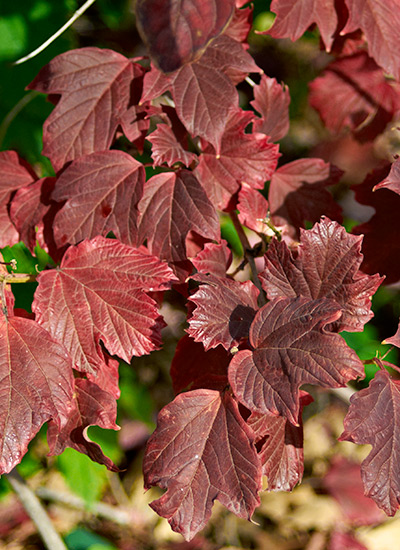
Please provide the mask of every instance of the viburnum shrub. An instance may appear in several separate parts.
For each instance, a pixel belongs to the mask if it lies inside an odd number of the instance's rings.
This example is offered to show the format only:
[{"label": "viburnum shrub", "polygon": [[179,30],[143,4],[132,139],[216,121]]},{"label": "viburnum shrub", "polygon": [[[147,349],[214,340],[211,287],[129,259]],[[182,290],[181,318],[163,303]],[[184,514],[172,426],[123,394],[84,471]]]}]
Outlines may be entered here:
[{"label": "viburnum shrub", "polygon": [[[252,7],[242,0],[137,0],[137,25],[151,58],[129,59],[112,50],[87,47],[62,53],[43,68],[27,88],[46,94],[55,107],[43,126],[43,154],[49,158],[57,176],[41,178],[15,151],[0,152],[1,209],[0,247],[23,241],[34,254],[38,243],[54,263],[36,275],[13,274],[2,265],[0,355],[0,472],[10,472],[27,451],[27,446],[45,422],[50,454],[60,454],[68,445],[113,470],[118,469],[87,436],[88,426],[116,429],[116,401],[119,397],[117,357],[127,362],[161,348],[164,322],[159,311],[167,290],[182,293],[187,298],[187,333],[178,343],[170,371],[176,398],[159,412],[156,430],[148,441],[144,461],[145,487],[157,485],[167,491],[150,506],[188,540],[207,524],[215,498],[239,517],[250,519],[258,503],[264,475],[269,489],[291,491],[303,475],[302,411],[312,400],[303,385],[334,389],[364,376],[364,365],[339,332],[360,332],[372,317],[371,298],[380,285],[400,280],[400,159],[383,165],[354,188],[356,202],[376,209],[371,219],[347,233],[342,225],[341,208],[328,188],[340,181],[343,171],[318,158],[302,158],[279,165],[279,140],[288,133],[290,96],[287,87],[264,74],[248,52],[247,37],[251,27]],[[336,133],[346,128],[362,143],[376,139],[400,111],[400,6],[398,0],[272,0],[271,11],[277,15],[269,36],[296,41],[315,22],[321,34],[321,47],[331,54],[320,75],[311,83],[309,101],[329,131]],[[375,358],[379,370],[369,386],[353,395],[340,439],[373,447],[361,466],[365,492],[390,516],[400,504],[400,383],[389,374],[384,357]],[[37,282],[31,314],[15,308],[9,282],[34,278]],[[243,257],[233,265],[230,245],[220,237],[220,213],[231,218],[243,245]],[[255,99],[241,109],[237,86],[247,79]],[[152,171],[141,162],[143,150],[151,150]],[[400,348],[400,330],[386,341]]]}]

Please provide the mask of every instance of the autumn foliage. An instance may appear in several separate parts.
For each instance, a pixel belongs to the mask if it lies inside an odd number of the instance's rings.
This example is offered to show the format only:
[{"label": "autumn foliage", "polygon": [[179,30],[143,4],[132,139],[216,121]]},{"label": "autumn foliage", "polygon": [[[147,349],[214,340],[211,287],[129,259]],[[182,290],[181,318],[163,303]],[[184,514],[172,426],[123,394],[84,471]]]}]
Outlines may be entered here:
[{"label": "autumn foliage", "polygon": [[[127,362],[161,348],[164,322],[159,309],[171,290],[184,295],[187,303],[187,334],[178,343],[170,371],[176,398],[160,411],[156,430],[148,441],[143,465],[146,488],[156,485],[167,491],[150,506],[188,540],[207,524],[215,498],[239,517],[250,519],[259,502],[263,476],[267,476],[268,490],[292,490],[303,476],[302,412],[312,399],[302,387],[307,384],[333,390],[364,376],[364,365],[339,332],[360,332],[372,317],[371,299],[380,285],[400,281],[399,244],[400,159],[385,164],[354,189],[356,202],[376,208],[373,217],[348,233],[342,224],[342,209],[331,190],[341,179],[344,171],[319,158],[300,158],[280,165],[279,142],[289,130],[290,89],[262,72],[247,49],[252,10],[239,0],[197,0],[178,1],[137,0],[137,25],[151,57],[130,59],[115,51],[89,47],[62,53],[44,67],[27,87],[47,95],[54,107],[43,128],[43,154],[51,160],[56,176],[41,178],[15,151],[0,152],[0,247],[23,241],[33,254],[38,244],[54,262],[38,274],[31,315],[15,308],[9,283],[17,276],[2,269],[0,336],[0,471],[7,474],[19,462],[42,425],[47,422],[50,454],[59,454],[70,446],[114,471],[118,468],[86,434],[88,425],[117,430],[118,358]],[[309,102],[332,134],[346,128],[360,142],[369,142],[384,132],[400,112],[400,12],[397,0],[327,0],[323,2],[272,0],[271,11],[277,15],[269,36],[296,40],[315,23],[330,60],[310,86]],[[365,492],[390,516],[400,506],[400,383],[388,373],[384,359],[375,359],[380,369],[369,386],[352,396],[341,439],[373,446],[361,468]],[[231,247],[220,235],[221,212],[231,217],[244,247],[241,266],[233,262]],[[247,79],[254,97],[244,109],[239,106],[238,85]],[[145,166],[141,160],[144,149],[151,150],[152,166]],[[400,348],[399,332],[386,341]],[[255,245],[249,245],[244,228],[250,231]]]}]

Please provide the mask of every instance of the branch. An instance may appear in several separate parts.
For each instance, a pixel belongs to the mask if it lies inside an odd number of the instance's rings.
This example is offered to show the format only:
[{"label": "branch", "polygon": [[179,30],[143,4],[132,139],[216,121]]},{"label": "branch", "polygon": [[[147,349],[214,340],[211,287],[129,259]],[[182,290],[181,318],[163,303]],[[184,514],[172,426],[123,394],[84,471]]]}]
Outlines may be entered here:
[{"label": "branch", "polygon": [[67,548],[59,535],[55,529],[47,513],[37,497],[34,493],[28,486],[25,481],[20,475],[15,468],[6,476],[6,477],[23,506],[35,525],[44,543],[48,550],[67,550]]}]

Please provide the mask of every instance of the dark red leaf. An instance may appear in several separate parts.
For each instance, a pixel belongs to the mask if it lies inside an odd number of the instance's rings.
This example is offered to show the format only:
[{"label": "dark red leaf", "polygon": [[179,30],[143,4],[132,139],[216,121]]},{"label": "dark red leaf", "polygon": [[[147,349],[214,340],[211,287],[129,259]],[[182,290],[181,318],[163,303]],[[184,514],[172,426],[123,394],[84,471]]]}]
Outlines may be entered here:
[{"label": "dark red leaf", "polygon": [[94,153],[80,158],[71,163],[58,179],[51,199],[59,202],[66,201],[65,205],[56,215],[54,222],[54,232],[56,243],[60,246],[67,244],[76,244],[84,239],[89,239],[99,235],[105,236],[111,231],[124,243],[135,245],[137,238],[138,212],[138,203],[142,196],[145,177],[145,171],[143,165],[124,152],[115,150]]},{"label": "dark red leaf", "polygon": [[142,96],[140,101],[140,105],[142,105],[146,102],[151,100],[157,98],[166,92],[170,87],[170,78],[165,74],[159,70],[153,65],[151,65],[151,70],[144,75]]},{"label": "dark red leaf", "polygon": [[226,277],[226,272],[232,261],[232,253],[228,247],[226,240],[221,240],[220,244],[210,243],[206,243],[203,250],[198,253],[191,261],[197,270],[201,273],[210,273],[218,277]]},{"label": "dark red leaf", "polygon": [[400,382],[390,378],[387,371],[382,370],[377,372],[369,387],[358,392],[351,397],[349,410],[344,421],[344,431],[340,438],[341,441],[350,441],[357,444],[365,444],[372,445],[372,450],[361,465],[361,474],[366,495],[372,498],[380,508],[384,510],[387,515],[393,516],[400,504],[400,427],[397,421],[400,413]]},{"label": "dark red leaf", "polygon": [[45,422],[51,419],[61,430],[65,425],[73,408],[72,394],[73,388],[72,362],[65,348],[52,337],[47,331],[32,320],[20,317],[11,317],[7,319],[2,315],[0,321],[0,376],[1,382],[0,405],[0,473],[9,473],[27,451],[27,446]]},{"label": "dark red leaf", "polygon": [[400,159],[396,159],[391,166],[390,172],[386,178],[378,184],[374,186],[373,191],[380,189],[389,189],[396,193],[400,196]]},{"label": "dark red leaf", "polygon": [[276,167],[279,155],[278,146],[268,142],[268,137],[260,133],[252,134],[245,134],[245,127],[254,119],[250,112],[237,111],[232,113],[226,126],[221,142],[220,154],[218,154],[212,145],[207,145],[200,157],[200,161],[195,172],[206,191],[210,199],[220,210],[227,207],[232,197],[239,189],[243,181],[252,187],[262,189],[266,181],[270,179]]},{"label": "dark red leaf", "polygon": [[41,272],[37,278],[39,285],[36,291],[32,308],[39,323],[45,327],[54,337],[64,343],[72,356],[75,368],[83,372],[94,373],[104,368],[104,358],[100,345],[100,339],[111,354],[115,354],[129,362],[132,357],[149,353],[161,345],[160,331],[163,325],[154,300],[147,295],[145,291],[166,290],[173,276],[168,266],[149,254],[145,249],[136,249],[125,245],[114,239],[96,238],[90,241],[84,241],[75,247],[70,247],[64,257],[59,269]]},{"label": "dark red leaf", "polygon": [[289,38],[294,41],[301,37],[308,28],[315,22],[318,26],[326,48],[329,52],[333,42],[333,38],[338,22],[334,0],[304,0],[272,0],[270,10],[278,15],[277,16],[271,29],[267,31],[269,35],[275,38]]},{"label": "dark red leaf", "polygon": [[1,206],[0,215],[0,247],[10,246],[18,242],[18,235],[17,231],[9,217],[8,210],[8,206],[12,193],[18,189],[25,187],[34,181],[36,177],[29,165],[19,157],[17,153],[13,151],[2,151],[0,154],[0,202]]},{"label": "dark red leaf", "polygon": [[[303,430],[301,418],[301,412],[298,420],[299,426],[295,426],[286,419],[280,416],[276,416],[269,413],[261,414],[254,411],[246,421],[254,431],[256,436],[256,444],[261,445],[259,453],[263,469],[263,473],[268,479],[268,490],[278,490],[291,491],[302,479],[304,468],[303,435]],[[301,408],[312,401],[311,396],[305,392],[301,392]]]},{"label": "dark red leaf", "polygon": [[148,102],[143,103],[145,104],[137,105],[132,105],[122,116],[120,121],[121,127],[128,140],[135,144],[139,151],[143,152],[144,143],[150,126],[150,117],[154,115],[160,114],[161,110],[160,108],[153,106]]},{"label": "dark red leaf", "polygon": [[338,133],[344,128],[349,127],[356,137],[361,141],[373,140],[378,135],[384,131],[386,126],[400,109],[400,84],[386,79],[382,70],[363,50],[352,55],[334,60],[325,70],[323,75],[314,80],[310,86],[310,103],[319,113],[326,127],[333,132]]},{"label": "dark red leaf", "polygon": [[116,130],[122,116],[127,109],[130,96],[130,86],[135,74],[142,74],[143,70],[122,55],[111,50],[90,47],[68,51],[59,55],[43,68],[28,88],[48,94],[62,95],[53,111],[46,121],[43,128],[43,154],[49,157],[56,171],[60,170],[66,162],[91,153],[108,149],[113,141]]},{"label": "dark red leaf", "polygon": [[371,309],[371,298],[383,280],[379,275],[370,276],[362,273],[359,268],[363,258],[361,251],[362,237],[356,237],[346,233],[345,229],[337,223],[323,218],[321,223],[317,224],[310,230],[302,230],[298,253],[295,258],[286,244],[273,239],[265,256],[266,265],[264,270],[259,276],[269,299],[281,296],[288,297],[303,296],[313,299],[325,297],[336,301],[342,309],[342,316],[335,324],[335,330],[362,331],[364,326],[373,316]]},{"label": "dark red leaf", "polygon": [[50,451],[50,455],[60,455],[68,446],[88,456],[94,461],[105,465],[110,471],[118,471],[118,469],[109,458],[104,455],[99,445],[89,439],[87,431],[89,427],[95,425],[105,429],[111,429],[118,430],[119,428],[115,423],[117,411],[115,398],[109,393],[101,389],[94,383],[84,379],[75,379],[74,397],[76,406],[69,416],[67,424],[60,430],[54,422],[49,423],[47,435]]},{"label": "dark red leaf", "polygon": [[341,209],[327,190],[326,187],[337,183],[342,176],[343,172],[332,165],[316,158],[296,160],[282,166],[272,175],[268,198],[270,209],[274,224],[278,227],[287,223],[293,226],[292,236],[295,236],[299,229],[305,226],[305,220],[314,223],[318,221],[322,215],[341,221]]},{"label": "dark red leaf", "polygon": [[172,0],[167,4],[162,0],[139,0],[136,4],[136,13],[138,28],[144,41],[147,45],[154,62],[166,73],[177,70],[183,65],[197,59],[203,52],[211,40],[217,37],[228,23],[233,14],[234,6],[233,0]]},{"label": "dark red leaf", "polygon": [[246,41],[252,26],[253,10],[253,5],[244,9],[240,9],[236,8],[234,12],[233,16],[228,26],[224,31],[224,35],[232,38],[237,41],[243,43],[244,48],[248,48],[248,44],[246,44]]},{"label": "dark red leaf", "polygon": [[139,205],[141,216],[139,231],[139,243],[147,239],[147,245],[151,253],[170,262],[181,262],[187,260],[186,253],[185,240],[188,233],[192,230],[203,236],[213,240],[219,240],[219,220],[215,209],[209,200],[200,184],[192,173],[186,170],[181,170],[177,172],[166,172],[155,175],[149,180],[145,184],[143,197]]},{"label": "dark red leaf", "polygon": [[263,133],[269,136],[272,141],[278,141],[286,135],[289,129],[289,111],[290,97],[288,88],[284,85],[279,84],[274,78],[270,78],[263,73],[260,84],[253,86],[254,100],[250,102],[254,109],[261,115],[261,119],[256,119],[253,125],[254,131]]},{"label": "dark red leaf", "polygon": [[268,227],[264,220],[268,219],[269,209],[268,202],[258,190],[252,188],[246,184],[243,184],[239,193],[239,199],[237,207],[239,211],[239,221],[245,226],[260,234],[270,234],[271,231]]},{"label": "dark red leaf", "polygon": [[161,516],[167,518],[173,530],[179,532],[189,541],[204,526],[210,517],[213,500],[217,499],[232,512],[243,518],[250,519],[255,509],[260,503],[258,493],[261,488],[261,465],[254,446],[252,432],[239,413],[237,404],[228,393],[223,394],[210,390],[195,390],[177,396],[174,401],[165,407],[159,414],[157,429],[148,441],[143,465],[146,488],[157,485],[168,491],[150,506]]},{"label": "dark red leaf", "polygon": [[200,283],[199,289],[189,298],[196,306],[189,323],[188,333],[197,342],[202,342],[206,351],[221,344],[227,350],[239,344],[242,339],[248,336],[250,326],[258,308],[257,299],[259,291],[251,281],[241,282],[226,278],[217,277],[213,275],[198,274],[191,277]]},{"label": "dark red leaf", "polygon": [[206,351],[201,343],[195,342],[190,336],[186,335],[178,341],[174,357],[171,363],[170,373],[175,394],[179,393],[186,389],[197,389],[201,388],[221,391],[228,386],[227,372],[231,356],[222,346]]},{"label": "dark red leaf", "polygon": [[367,41],[369,53],[375,60],[378,64],[384,68],[386,72],[393,74],[396,79],[400,79],[400,55],[398,45],[398,39],[400,31],[400,17],[397,0],[346,0],[346,4],[349,11],[349,18],[345,27],[342,31],[342,34],[349,33],[361,29],[365,35]]},{"label": "dark red leaf", "polygon": [[189,167],[191,163],[197,159],[197,155],[188,151],[186,151],[178,141],[171,127],[166,124],[160,124],[157,125],[156,130],[150,134],[146,139],[152,143],[152,157],[155,165],[157,166],[165,163],[170,167],[177,162],[180,162]]},{"label": "dark red leaf", "polygon": [[339,335],[325,330],[327,324],[337,321],[341,314],[340,308],[335,302],[326,299],[312,300],[300,298],[275,298],[258,310],[250,329],[250,342],[254,350],[241,350],[233,357],[229,369],[229,380],[235,395],[249,410],[265,414],[269,412],[287,418],[292,424],[297,425],[300,411],[300,386],[307,383],[331,388],[344,386],[349,380],[364,376],[364,367],[354,351],[348,347]]}]

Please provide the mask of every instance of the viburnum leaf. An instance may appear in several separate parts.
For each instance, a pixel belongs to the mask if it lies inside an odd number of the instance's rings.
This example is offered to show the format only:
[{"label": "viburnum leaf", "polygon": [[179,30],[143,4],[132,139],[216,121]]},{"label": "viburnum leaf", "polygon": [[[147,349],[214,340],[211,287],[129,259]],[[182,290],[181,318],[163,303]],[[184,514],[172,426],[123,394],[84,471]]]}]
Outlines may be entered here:
[{"label": "viburnum leaf", "polygon": [[27,186],[37,178],[30,166],[26,162],[22,160],[16,152],[12,151],[2,151],[0,154],[0,201],[1,205],[0,218],[0,247],[10,246],[18,242],[18,233],[11,221],[8,212],[8,206],[13,192],[19,189]]},{"label": "viburnum leaf", "polygon": [[[259,453],[263,469],[263,475],[267,476],[268,482],[268,490],[278,491],[276,490],[291,491],[302,479],[304,468],[303,433],[303,428],[301,418],[301,412],[298,420],[299,426],[294,426],[285,418],[268,413],[262,414],[253,411],[247,421],[248,425],[254,430],[256,437],[256,444],[261,445]],[[312,401],[312,397],[302,390],[300,399],[301,409]]]},{"label": "viburnum leaf", "polygon": [[371,206],[375,209],[375,213],[370,220],[353,228],[352,233],[364,235],[363,246],[364,259],[361,268],[364,272],[371,274],[378,272],[386,277],[385,284],[391,284],[400,280],[400,240],[396,237],[400,232],[400,219],[398,215],[400,207],[400,196],[384,186],[373,192],[377,185],[389,176],[390,164],[380,169],[376,170],[366,177],[363,183],[354,186],[355,197],[358,203]]},{"label": "viburnum leaf", "polygon": [[346,5],[349,11],[349,18],[341,34],[350,33],[358,29],[362,30],[366,37],[369,53],[384,70],[391,74],[398,80],[400,79],[400,54],[398,48],[398,38],[400,30],[400,17],[397,0],[346,0]]},{"label": "viburnum leaf", "polygon": [[386,343],[394,345],[399,348],[400,348],[400,321],[398,327],[396,334],[389,338],[384,339],[384,343]]},{"label": "viburnum leaf", "polygon": [[386,79],[382,70],[364,51],[359,51],[351,55],[337,59],[327,66],[323,74],[310,84],[310,103],[319,113],[326,127],[333,132],[337,133],[348,126],[360,141],[370,141],[383,132],[386,126],[400,109],[400,85],[396,82]]},{"label": "viburnum leaf", "polygon": [[275,225],[279,226],[287,223],[293,226],[292,232],[294,237],[299,229],[305,226],[305,220],[314,223],[318,221],[322,215],[341,221],[341,208],[334,200],[331,194],[325,188],[339,182],[343,172],[334,166],[317,158],[308,159],[300,159],[286,164],[280,167],[272,175],[268,198],[272,218]]},{"label": "viburnum leaf", "polygon": [[279,154],[277,145],[270,143],[268,137],[260,133],[246,134],[244,129],[254,118],[251,112],[237,111],[231,114],[222,137],[220,150],[218,154],[212,145],[207,145],[200,156],[200,161],[194,172],[197,176],[205,189],[211,201],[221,210],[227,207],[232,197],[239,189],[243,181],[252,187],[262,189],[266,181],[270,179],[276,167]]},{"label": "viburnum leaf", "polygon": [[233,15],[234,7],[234,0],[173,0],[167,4],[159,0],[139,0],[136,4],[136,13],[138,28],[147,46],[154,61],[162,71],[168,73],[176,70],[199,57],[212,39],[216,38],[223,30]]},{"label": "viburnum leaf", "polygon": [[100,345],[101,339],[109,353],[117,355],[129,363],[133,355],[138,356],[149,353],[161,345],[160,331],[163,324],[158,312],[156,302],[144,292],[151,290],[165,290],[174,277],[167,265],[151,255],[144,249],[136,249],[121,243],[114,239],[106,239],[99,236],[90,241],[86,240],[74,247],[68,249],[58,270],[42,271],[37,278],[39,285],[36,291],[32,308],[39,323],[47,329],[51,335],[63,343],[69,351],[73,359],[75,368],[83,372],[94,373],[103,368],[104,358]]},{"label": "viburnum leaf", "polygon": [[300,406],[299,387],[306,383],[332,388],[344,386],[349,380],[364,376],[364,367],[354,351],[348,347],[339,335],[325,330],[326,325],[338,320],[341,314],[340,307],[334,302],[325,298],[313,301],[299,296],[298,298],[276,298],[270,301],[257,312],[250,329],[250,344],[255,349],[239,351],[232,359],[228,374],[230,383],[235,395],[249,410],[261,413],[271,413],[283,416],[293,424],[298,425]]},{"label": "viburnum leaf", "polygon": [[213,500],[217,499],[232,512],[241,518],[250,519],[255,509],[260,503],[258,493],[261,488],[261,465],[254,446],[252,432],[239,413],[237,403],[228,393],[199,389],[179,395],[159,413],[157,427],[147,444],[143,467],[146,488],[156,485],[168,491],[161,497],[150,505],[160,516],[167,518],[173,530],[182,534],[186,540],[192,539],[197,532],[203,528],[210,517]]},{"label": "viburnum leaf", "polygon": [[128,107],[131,83],[134,77],[142,75],[144,69],[120,54],[111,50],[90,47],[68,51],[59,55],[43,68],[27,88],[49,94],[56,94],[61,96],[55,108],[44,124],[43,131],[43,154],[49,157],[56,171],[60,170],[65,163],[87,154],[108,149],[113,141],[121,117]]},{"label": "viburnum leaf", "polygon": [[391,166],[390,172],[389,172],[388,176],[379,183],[373,187],[373,191],[380,189],[389,189],[396,193],[400,196],[400,160],[396,159]]},{"label": "viburnum leaf", "polygon": [[71,163],[58,179],[52,194],[52,199],[58,202],[66,201],[62,208],[56,215],[54,222],[54,234],[56,243],[60,246],[67,244],[76,244],[84,239],[90,239],[98,235],[106,236],[112,230],[117,238],[127,244],[136,245],[138,218],[138,203],[142,196],[145,177],[145,171],[142,164],[123,151],[112,150],[93,153],[80,158]]},{"label": "viburnum leaf", "polygon": [[264,197],[258,190],[251,188],[248,184],[243,184],[239,192],[239,199],[237,207],[239,211],[239,221],[245,226],[260,234],[269,234],[270,231],[267,225],[264,221],[267,218],[269,211],[268,201]]},{"label": "viburnum leaf", "polygon": [[211,243],[206,243],[204,247],[191,261],[199,273],[209,273],[222,278],[226,276],[226,272],[232,261],[232,253],[224,239],[219,244]]},{"label": "viburnum leaf", "polygon": [[143,243],[147,238],[147,246],[152,254],[170,262],[181,262],[187,260],[186,253],[185,240],[188,233],[192,230],[203,236],[212,240],[219,240],[220,233],[219,220],[215,209],[207,197],[202,187],[192,172],[181,170],[177,172],[163,172],[152,177],[145,184],[143,197],[138,206],[141,214],[138,243]]},{"label": "viburnum leaf", "polygon": [[[252,26],[253,15],[253,11],[254,7],[252,6],[242,9],[238,9],[238,5],[236,2],[236,8],[234,12],[233,16],[228,26],[224,31],[224,36],[228,36],[232,38],[238,42],[241,42],[244,47],[248,48],[246,41]],[[243,5],[247,2],[242,2]]]},{"label": "viburnum leaf", "polygon": [[326,297],[336,301],[342,309],[342,316],[335,324],[335,330],[362,331],[364,326],[373,316],[371,309],[371,298],[383,280],[379,275],[369,276],[359,270],[363,257],[361,253],[362,237],[347,234],[345,228],[336,222],[324,218],[310,230],[301,230],[300,244],[294,257],[285,242],[272,241],[265,256],[265,270],[258,276],[269,299],[280,296],[289,297],[303,296],[313,299]]},{"label": "viburnum leaf", "polygon": [[250,102],[253,107],[262,117],[254,121],[253,126],[254,131],[263,133],[270,136],[271,141],[278,141],[286,135],[289,129],[289,111],[290,97],[288,88],[284,85],[279,84],[276,80],[263,74],[260,83],[253,86],[254,100]]},{"label": "viburnum leaf", "polygon": [[90,426],[96,425],[104,429],[120,429],[115,423],[117,411],[115,398],[108,392],[100,388],[94,383],[88,380],[79,378],[74,380],[75,384],[74,391],[75,408],[70,414],[66,425],[60,430],[53,421],[49,422],[47,437],[51,455],[60,455],[68,446],[88,456],[94,461],[105,465],[110,471],[120,471],[110,459],[104,455],[99,445],[89,439],[87,432]]},{"label": "viburnum leaf", "polygon": [[228,386],[228,366],[232,356],[221,346],[205,351],[203,344],[195,341],[189,335],[185,335],[178,342],[173,359],[171,363],[170,373],[175,394],[177,394],[188,388],[192,390],[201,388],[222,391]]},{"label": "viburnum leaf", "polygon": [[258,308],[257,299],[259,291],[251,281],[241,282],[226,278],[222,278],[209,274],[196,274],[190,278],[200,283],[200,287],[189,299],[197,306],[189,320],[188,334],[197,342],[202,342],[206,351],[221,344],[227,350],[239,344],[240,340],[247,337],[251,323]]},{"label": "viburnum leaf", "polygon": [[45,422],[52,420],[59,430],[64,427],[73,408],[73,386],[72,361],[65,348],[52,337],[46,330],[31,319],[14,316],[7,318],[1,314],[0,323],[0,371],[1,375],[0,408],[0,473],[9,473],[27,451],[27,446]]},{"label": "viburnum leaf", "polygon": [[381,509],[389,516],[393,516],[398,508],[400,503],[400,427],[397,421],[400,410],[400,381],[392,380],[386,370],[379,370],[367,389],[360,390],[350,398],[350,407],[344,421],[344,431],[340,438],[341,441],[350,441],[357,444],[365,444],[372,445],[372,450],[361,465],[361,474],[366,495],[372,498]]},{"label": "viburnum leaf", "polygon": [[190,164],[197,159],[197,155],[188,151],[186,151],[178,141],[170,126],[166,124],[161,123],[157,125],[156,130],[150,134],[146,139],[152,143],[152,157],[155,165],[157,166],[165,163],[170,167],[177,162],[182,162],[185,166],[189,167]]},{"label": "viburnum leaf", "polygon": [[334,35],[338,22],[334,0],[295,0],[272,0],[270,8],[277,16],[271,29],[266,32],[274,38],[289,38],[294,41],[301,37],[304,33],[313,23],[317,24],[326,48],[329,52],[332,45]]}]

